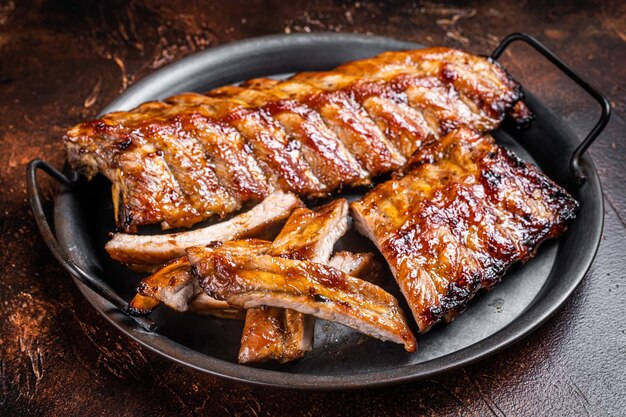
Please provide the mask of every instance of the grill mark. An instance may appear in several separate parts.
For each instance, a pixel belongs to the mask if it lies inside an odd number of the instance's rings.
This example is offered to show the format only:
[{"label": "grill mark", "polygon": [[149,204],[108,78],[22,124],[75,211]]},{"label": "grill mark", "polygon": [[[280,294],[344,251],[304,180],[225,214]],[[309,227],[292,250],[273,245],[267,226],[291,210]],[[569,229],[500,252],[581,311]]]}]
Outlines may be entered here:
[{"label": "grill mark", "polygon": [[461,126],[470,126],[481,128],[482,123],[475,113],[460,99],[457,91],[452,87],[444,84],[436,77],[422,77],[411,75],[400,75],[389,81],[389,86],[397,91],[406,94],[409,105],[422,113],[432,129],[442,135]]},{"label": "grill mark", "polygon": [[405,160],[403,156],[387,138],[363,107],[342,90],[334,92],[323,92],[308,97],[307,102],[321,114],[326,123],[354,156],[364,169],[374,176],[380,175],[399,168],[404,164]]},{"label": "grill mark", "polygon": [[265,108],[275,119],[279,121],[288,133],[302,143],[304,156],[316,174],[327,186],[329,191],[341,189],[346,185],[366,185],[371,182],[368,173],[364,171],[353,155],[348,151],[333,131],[328,128],[319,114],[306,106],[293,101],[279,101],[267,104]]},{"label": "grill mark", "polygon": [[362,99],[360,102],[385,135],[393,141],[395,145],[405,157],[409,157],[424,144],[431,142],[437,139],[438,135],[430,126],[424,117],[423,113],[411,107],[401,100],[388,98],[383,95],[376,95],[372,94]]},{"label": "grill mark", "polygon": [[312,168],[305,159],[302,153],[301,144],[289,136],[282,126],[263,110],[241,109],[224,118],[225,122],[237,129],[248,141],[258,159],[265,161],[266,165],[275,172],[279,182],[284,185],[290,190],[300,194],[308,194],[314,196],[323,195],[327,192],[327,188],[314,173]]},{"label": "grill mark", "polygon": [[180,116],[172,119],[145,124],[139,130],[146,140],[150,142],[159,150],[187,199],[198,214],[199,219],[206,218],[206,213],[215,213],[221,216],[229,212],[236,210],[241,207],[241,202],[224,188],[214,169],[214,164],[209,159],[200,143],[189,134],[190,132],[182,126]]},{"label": "grill mark", "polygon": [[351,99],[362,107],[386,139],[387,144],[405,157],[410,157],[423,143],[427,143],[436,139],[437,135],[428,124],[420,110],[410,107],[406,95],[402,91],[391,89],[386,80],[378,79],[369,79],[364,73],[359,77],[334,72],[302,73],[294,76],[293,80],[308,83],[316,87],[330,91],[340,90],[348,94]]},{"label": "grill mark", "polygon": [[[355,167],[346,161],[338,167],[347,170],[334,176],[337,167],[326,165],[320,157],[331,138],[342,145],[349,142],[331,122],[332,116],[319,106],[331,102],[344,94],[369,119],[377,125],[371,131],[379,131],[387,136],[387,143],[395,145],[407,158],[426,141],[432,141],[438,134],[465,123],[480,130],[494,129],[522,94],[521,89],[499,65],[461,52],[444,48],[432,48],[428,51],[394,52],[382,54],[375,58],[341,66],[332,72],[312,74],[302,73],[287,82],[275,82],[276,85],[294,84],[301,86],[310,78],[312,87],[327,91],[317,105],[310,92],[299,97],[319,111],[305,112],[307,106],[291,102],[302,114],[289,109],[291,116],[300,116],[302,121],[289,121],[294,129],[288,135],[267,109],[249,108],[263,103],[228,97],[229,105],[223,108],[212,102],[202,104],[239,130],[235,124],[238,116],[227,115],[235,109],[246,109],[241,113],[261,115],[269,120],[287,137],[281,156],[290,154],[290,158],[267,160],[259,143],[244,137],[262,169],[281,185],[298,193],[318,196],[341,187],[345,184],[358,185],[369,181],[362,171],[355,176],[354,169],[360,163],[375,173],[376,163],[364,159],[363,153],[348,147],[357,157],[346,151],[346,157],[353,160]],[[142,211],[138,204],[132,205],[128,193],[133,193],[133,187],[149,188],[153,186],[149,175],[179,176],[176,168],[169,168],[168,155],[159,155],[145,149],[154,172],[142,176],[130,171],[126,177],[117,174],[119,168],[118,157],[130,152],[124,163],[131,164],[133,143],[124,128],[150,118],[171,117],[177,115],[163,110],[163,103],[151,101],[130,112],[111,113],[99,121],[85,123],[76,128],[110,130],[115,138],[111,144],[106,137],[104,149],[93,145],[96,141],[71,131],[66,136],[69,161],[89,177],[99,170],[112,180],[126,181],[115,186],[122,228],[136,228],[135,222],[152,222],[159,217],[165,228],[175,224],[187,226],[206,215],[197,213],[198,205],[184,187],[184,180],[166,180],[157,197],[164,201],[161,215],[156,207],[149,206]],[[426,122],[410,125],[403,123],[421,113],[406,103],[418,104],[423,92],[418,89],[428,79],[449,102],[444,109],[429,109],[429,122],[438,132],[425,133],[428,129]],[[227,186],[241,200],[262,192],[257,183],[247,183],[248,187]],[[464,108],[465,118],[447,118],[445,111],[456,107]],[[518,217],[528,223],[534,220],[524,207],[518,207]],[[302,138],[314,141],[321,131],[320,149],[304,145]],[[574,217],[575,208],[565,207],[562,219]],[[391,103],[404,111],[380,110],[381,102],[391,107]],[[286,169],[280,168],[284,161],[293,163],[299,156],[302,160]],[[374,91],[367,93],[366,88],[355,86],[369,83]],[[415,85],[406,87],[408,80],[421,80]],[[493,176],[489,182],[494,190],[498,189]],[[228,185],[229,181],[218,173],[219,180]],[[106,126],[105,120],[114,121],[115,126]],[[402,114],[404,119],[393,118],[394,113]],[[559,230],[549,230],[546,235],[557,234]],[[414,88],[409,93],[413,100],[407,98],[407,88]],[[257,131],[265,129],[264,125],[255,127]],[[512,185],[519,184],[505,176]],[[513,201],[505,203],[515,209]],[[155,199],[149,204],[162,204]],[[548,198],[560,200],[556,194]],[[187,112],[186,108],[171,111]],[[526,176],[535,178],[531,171]],[[313,122],[309,117],[321,119]],[[331,178],[322,178],[323,173]]]},{"label": "grill mark", "polygon": [[369,178],[352,155],[347,150],[332,131],[327,127],[320,115],[307,106],[296,101],[283,99],[275,94],[253,89],[254,88],[226,87],[215,90],[213,94],[226,96],[244,101],[252,106],[261,106],[262,110],[280,124],[289,137],[299,143],[302,154],[316,176],[326,187],[324,191],[329,192],[340,188],[345,185],[361,185],[369,182]]},{"label": "grill mark", "polygon": [[261,110],[249,107],[246,103],[224,94],[217,94],[213,97],[192,93],[188,93],[170,98],[170,102],[182,106],[196,105],[201,106],[205,114],[216,120],[225,127],[229,127],[239,134],[245,143],[245,147],[251,150],[255,162],[264,172],[269,188],[279,185],[285,189],[299,193],[315,194],[320,192],[322,185],[316,177],[312,174],[311,170],[301,156],[298,148],[293,146],[293,141],[289,140],[281,127]]},{"label": "grill mark", "polygon": [[257,201],[268,195],[272,188],[262,170],[253,156],[243,137],[233,128],[215,122],[197,113],[181,117],[181,123],[183,127],[203,148],[206,153],[211,156],[217,178],[221,179],[226,188],[241,202],[252,200]]},{"label": "grill mark", "polygon": [[361,166],[372,175],[380,175],[399,168],[404,164],[405,160],[399,150],[390,142],[365,110],[354,98],[349,92],[338,89],[328,88],[328,84],[316,82],[315,73],[309,79],[305,73],[296,78],[281,82],[270,79],[259,79],[251,80],[243,84],[243,88],[252,88],[264,92],[281,94],[285,97],[303,102],[319,113],[325,123],[335,134],[349,152],[353,154]]}]

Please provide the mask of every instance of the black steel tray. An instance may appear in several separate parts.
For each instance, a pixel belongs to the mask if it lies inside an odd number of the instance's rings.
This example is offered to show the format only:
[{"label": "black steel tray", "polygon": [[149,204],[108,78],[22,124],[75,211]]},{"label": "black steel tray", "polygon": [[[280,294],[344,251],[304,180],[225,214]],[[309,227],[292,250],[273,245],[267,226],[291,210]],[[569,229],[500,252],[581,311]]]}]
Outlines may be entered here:
[{"label": "black steel tray", "polygon": [[[85,296],[93,306],[121,331],[148,348],[172,360],[211,374],[256,384],[305,389],[343,389],[379,386],[405,382],[430,376],[477,361],[513,343],[537,328],[560,307],[581,281],[591,264],[599,244],[603,225],[603,202],[600,183],[593,162],[583,153],[607,123],[610,111],[607,100],[534,39],[524,34],[514,34],[504,40],[492,55],[495,60],[512,41],[521,40],[531,45],[582,87],[601,104],[601,118],[589,135],[581,142],[560,118],[526,90],[526,101],[537,117],[529,128],[520,130],[506,126],[493,133],[500,143],[512,149],[525,159],[535,163],[550,177],[570,191],[582,205],[577,219],[560,239],[543,244],[535,258],[525,265],[513,267],[499,286],[476,297],[465,312],[450,324],[436,327],[427,334],[418,336],[419,350],[413,354],[405,352],[402,346],[368,338],[342,326],[317,320],[314,350],[298,362],[282,365],[241,366],[235,362],[243,323],[235,321],[181,314],[160,307],[148,318],[132,318],[123,312],[140,277],[109,259],[103,247],[114,227],[108,182],[102,179],[86,184],[73,173],[63,174],[42,161],[34,160],[28,165],[27,178],[34,215],[44,238],[55,256],[72,275]],[[201,91],[253,77],[282,75],[300,71],[329,69],[347,61],[373,56],[383,51],[420,48],[420,45],[384,38],[342,34],[297,34],[272,36],[242,41],[206,50],[167,66],[135,84],[101,112],[128,110],[146,101],[163,98],[184,91]],[[36,169],[42,169],[62,183],[54,202],[54,234],[44,214],[36,182]],[[374,249],[368,240],[351,232],[339,244],[346,249]],[[391,278],[385,288],[399,295]]]}]

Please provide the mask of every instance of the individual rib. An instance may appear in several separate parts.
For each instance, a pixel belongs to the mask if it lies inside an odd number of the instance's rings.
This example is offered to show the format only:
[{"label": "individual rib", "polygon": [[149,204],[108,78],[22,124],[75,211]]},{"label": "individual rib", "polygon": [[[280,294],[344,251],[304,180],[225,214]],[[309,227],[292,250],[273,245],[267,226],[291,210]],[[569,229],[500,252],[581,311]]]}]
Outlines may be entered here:
[{"label": "individual rib", "polygon": [[396,299],[380,288],[370,283],[347,275],[333,268],[312,262],[291,260],[267,255],[251,256],[232,256],[221,254],[206,248],[194,247],[186,251],[194,272],[200,277],[200,284],[208,295],[242,308],[251,308],[263,305],[292,309],[301,313],[340,323],[373,337],[404,344],[406,351],[415,351],[416,343]]},{"label": "individual rib", "polygon": [[[219,311],[220,316],[230,312],[230,316],[242,318],[243,313],[224,302],[212,298],[203,293],[198,284],[197,279],[190,271],[190,266],[188,258],[184,255],[167,264],[151,275],[143,279],[137,287],[137,294],[129,304],[129,310],[131,314],[144,315],[148,314],[161,303],[178,312],[189,312],[214,315],[215,311]],[[225,242],[219,242],[209,245],[212,249],[218,249],[222,252],[232,254],[247,254],[252,255],[265,253],[270,248],[271,242],[255,239],[245,239]]]},{"label": "individual rib", "polygon": [[246,236],[250,236],[268,226],[287,218],[295,208],[299,207],[303,204],[294,194],[281,191],[275,191],[264,200],[248,211],[223,222],[195,230],[163,235],[135,235],[119,233],[114,234],[113,238],[106,244],[105,249],[114,260],[131,265],[139,265],[159,267],[170,260],[185,254],[186,247],[211,244],[211,242],[231,240]]},{"label": "individual rib", "polygon": [[[313,347],[314,318],[296,311],[274,307],[264,306],[248,309],[238,358],[240,363],[244,363],[274,360],[283,363],[300,358]],[[331,255],[334,244],[346,232],[348,225],[347,220],[348,204],[345,199],[339,199],[313,210],[304,208],[295,210],[267,252],[268,255],[277,256],[290,259],[307,260],[319,263],[326,263]]]}]

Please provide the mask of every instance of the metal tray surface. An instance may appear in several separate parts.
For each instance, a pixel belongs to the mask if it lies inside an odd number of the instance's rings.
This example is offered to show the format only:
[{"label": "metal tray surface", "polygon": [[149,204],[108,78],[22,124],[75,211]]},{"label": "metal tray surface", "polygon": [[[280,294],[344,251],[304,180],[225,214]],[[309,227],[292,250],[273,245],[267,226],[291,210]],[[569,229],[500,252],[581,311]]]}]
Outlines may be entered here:
[{"label": "metal tray surface", "polygon": [[[569,158],[579,141],[564,122],[527,91],[526,103],[538,117],[529,129],[521,130],[505,127],[493,133],[500,143],[512,149],[524,159],[535,163],[550,177],[570,191],[581,204],[579,216],[560,239],[543,244],[536,257],[525,265],[515,265],[491,292],[479,294],[451,324],[438,326],[425,335],[418,335],[418,353],[406,353],[402,346],[369,338],[340,325],[320,320],[316,324],[314,349],[301,360],[290,364],[237,365],[236,359],[243,322],[181,314],[159,307],[151,316],[159,325],[154,333],[142,329],[130,318],[78,281],[79,287],[91,304],[123,333],[152,350],[172,360],[211,374],[251,383],[289,388],[314,389],[346,389],[372,387],[400,383],[427,377],[477,361],[515,342],[538,327],[559,308],[582,280],[594,257],[600,240],[603,223],[603,202],[598,175],[590,159],[584,155],[581,163],[588,180],[581,186],[577,185],[569,170]],[[101,112],[128,110],[148,100],[159,99],[184,91],[201,91],[257,76],[273,76],[301,71],[329,69],[347,61],[373,56],[383,51],[419,48],[423,46],[385,38],[343,34],[273,35],[239,42],[210,49],[181,60],[150,75],[129,89]],[[114,227],[108,181],[100,178],[75,190],[62,189],[55,199],[54,212],[55,231],[60,244],[70,258],[91,275],[102,282],[126,300],[130,300],[140,276],[110,260],[103,247]],[[368,240],[351,231],[338,244],[339,249],[376,251]],[[402,300],[391,277],[384,286]]]}]

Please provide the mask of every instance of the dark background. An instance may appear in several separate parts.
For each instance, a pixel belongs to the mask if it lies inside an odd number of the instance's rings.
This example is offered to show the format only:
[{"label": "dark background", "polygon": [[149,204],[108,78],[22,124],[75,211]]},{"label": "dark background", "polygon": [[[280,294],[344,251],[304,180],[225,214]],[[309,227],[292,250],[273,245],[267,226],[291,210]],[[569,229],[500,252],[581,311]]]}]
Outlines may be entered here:
[{"label": "dark background", "polygon": [[[0,415],[157,415],[161,414],[231,416],[292,415],[577,415],[626,415],[626,282],[626,156],[624,84],[626,80],[626,3],[622,1],[574,2],[519,2],[508,4],[500,1],[436,3],[257,1],[206,2],[183,0],[157,1],[0,1],[0,272]],[[475,53],[489,53],[503,36],[520,29],[536,36],[609,96],[614,107],[613,121],[590,150],[603,182],[606,206],[606,226],[598,255],[587,277],[559,313],[529,337],[502,352],[472,366],[425,381],[379,390],[330,393],[309,393],[263,388],[219,379],[170,363],[127,339],[94,311],[49,253],[37,231],[25,195],[24,166],[31,159],[39,156],[60,167],[65,159],[61,138],[68,126],[91,117],[127,87],[161,66],[202,49],[244,38],[272,33],[340,31],[389,36],[419,43],[460,47]],[[508,69],[583,135],[597,118],[597,109],[579,90],[524,46],[517,46],[505,61]],[[50,200],[55,190],[47,183],[46,194]]]}]

